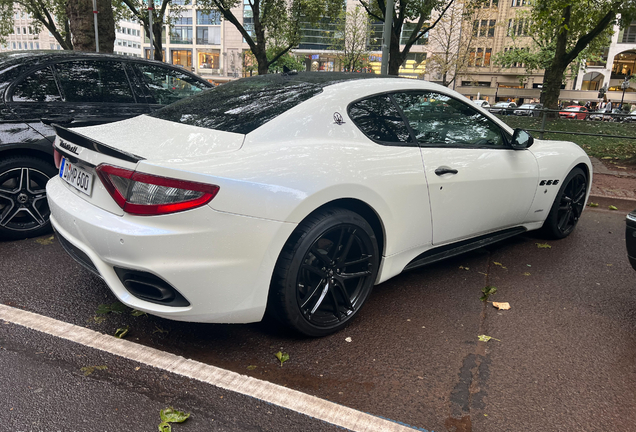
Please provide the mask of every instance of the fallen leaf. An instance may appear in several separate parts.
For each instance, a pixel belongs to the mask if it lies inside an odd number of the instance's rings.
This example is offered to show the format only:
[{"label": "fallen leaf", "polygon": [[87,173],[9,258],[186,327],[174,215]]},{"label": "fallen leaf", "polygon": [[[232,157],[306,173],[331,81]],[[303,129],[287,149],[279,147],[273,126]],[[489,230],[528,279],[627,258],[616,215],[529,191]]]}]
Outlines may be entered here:
[{"label": "fallen leaf", "polygon": [[116,313],[121,314],[130,308],[126,306],[120,302],[115,302],[111,304],[100,304],[96,312],[97,314],[104,315],[110,313]]},{"label": "fallen leaf", "polygon": [[597,207],[600,205],[597,203],[590,202],[589,204],[588,202],[588,206],[591,207]]},{"label": "fallen leaf", "polygon": [[481,301],[486,301],[490,295],[492,295],[496,293],[497,292],[497,288],[493,286],[487,286],[481,289],[483,294],[480,298]]},{"label": "fallen leaf", "polygon": [[528,276],[532,275],[528,272],[525,272],[521,275]]},{"label": "fallen leaf", "polygon": [[246,369],[250,370],[254,370],[258,367],[254,365],[250,365],[246,367],[248,368]]},{"label": "fallen leaf", "polygon": [[115,332],[114,336],[121,339],[123,338],[128,334],[129,330],[129,326],[126,326],[122,328],[118,328]]},{"label": "fallen leaf", "polygon": [[497,262],[492,262],[496,265],[499,266],[504,269],[507,269],[507,267],[503,266],[501,263]]},{"label": "fallen leaf", "polygon": [[165,330],[162,328],[156,325],[155,326],[155,331],[154,329],[153,334],[156,333],[161,333],[159,334],[165,333],[169,333],[169,330]]},{"label": "fallen leaf", "polygon": [[88,376],[92,374],[95,370],[106,370],[108,369],[107,366],[86,366],[88,367],[83,367],[80,369],[84,374],[84,376]]},{"label": "fallen leaf", "polygon": [[344,339],[346,340],[344,341],[348,342],[352,342],[352,338],[350,337],[348,337]]},{"label": "fallen leaf", "polygon": [[541,249],[547,248],[551,248],[551,245],[550,245],[546,243],[536,243],[537,247]]},{"label": "fallen leaf", "polygon": [[479,335],[478,337],[479,341],[487,342],[491,340],[491,339],[495,340],[500,341],[500,340],[490,336],[484,335]]},{"label": "fallen leaf", "polygon": [[618,210],[618,208],[612,205],[611,204],[608,208],[610,209],[608,210]]},{"label": "fallen leaf", "polygon": [[471,269],[469,267],[459,266],[459,269],[465,270],[467,271]]},{"label": "fallen leaf", "polygon": [[506,310],[510,309],[510,304],[507,302],[493,302],[492,305],[500,310]]},{"label": "fallen leaf", "polygon": [[143,316],[147,316],[147,313],[136,309],[134,309],[133,311],[132,309],[131,315],[136,317]]},{"label": "fallen leaf", "polygon": [[280,351],[276,353],[275,356],[280,362],[282,367],[284,362],[288,361],[290,358],[289,354],[287,353],[283,353]]},{"label": "fallen leaf", "polygon": [[106,319],[106,317],[102,315],[98,316],[94,316],[93,318],[94,322],[99,324],[100,323],[104,322]]},{"label": "fallen leaf", "polygon": [[184,413],[186,412],[176,410],[171,407],[160,411],[160,416],[162,421],[168,423],[182,423],[190,417],[190,413]]},{"label": "fallen leaf", "polygon": [[51,236],[45,239],[43,238],[39,238],[35,240],[38,243],[42,245],[49,245],[53,243],[54,237],[55,236]]},{"label": "fallen leaf", "polygon": [[138,367],[135,367],[135,371],[141,370],[140,369],[139,365]]}]

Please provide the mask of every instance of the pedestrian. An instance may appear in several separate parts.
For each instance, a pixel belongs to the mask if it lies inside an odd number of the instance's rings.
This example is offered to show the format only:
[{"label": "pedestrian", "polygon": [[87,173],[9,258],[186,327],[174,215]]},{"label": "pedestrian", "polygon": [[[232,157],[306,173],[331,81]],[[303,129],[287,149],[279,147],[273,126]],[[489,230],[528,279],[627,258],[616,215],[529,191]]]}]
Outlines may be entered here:
[{"label": "pedestrian", "polygon": [[591,101],[586,101],[585,106],[585,108],[589,110],[591,105],[590,102]]},{"label": "pedestrian", "polygon": [[[611,100],[608,100],[606,105],[605,106],[605,113],[607,114],[611,114],[612,112],[612,104]],[[603,117],[603,121],[611,121],[613,120],[611,115],[604,115]]]}]

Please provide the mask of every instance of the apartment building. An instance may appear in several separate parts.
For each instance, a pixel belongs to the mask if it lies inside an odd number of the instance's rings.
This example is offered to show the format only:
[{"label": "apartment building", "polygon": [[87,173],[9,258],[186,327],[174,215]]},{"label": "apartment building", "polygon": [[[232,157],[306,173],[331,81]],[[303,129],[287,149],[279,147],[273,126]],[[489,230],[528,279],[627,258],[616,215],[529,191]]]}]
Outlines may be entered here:
[{"label": "apartment building", "polygon": [[43,28],[39,33],[36,33],[32,22],[32,18],[25,12],[15,8],[14,11],[14,23],[13,32],[8,35],[4,44],[0,45],[0,52],[5,51],[28,50],[62,50],[61,46],[51,33],[47,29]]}]

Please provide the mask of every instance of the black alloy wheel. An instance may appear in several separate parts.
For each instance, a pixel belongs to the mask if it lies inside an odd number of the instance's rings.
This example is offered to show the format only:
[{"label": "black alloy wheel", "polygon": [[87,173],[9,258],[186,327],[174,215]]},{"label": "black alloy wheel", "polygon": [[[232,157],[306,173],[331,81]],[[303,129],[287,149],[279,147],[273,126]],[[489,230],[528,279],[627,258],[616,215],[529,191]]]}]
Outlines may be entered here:
[{"label": "black alloy wheel", "polygon": [[270,299],[270,309],[277,317],[300,333],[314,337],[327,335],[343,328],[357,313],[369,295],[375,282],[379,266],[379,252],[374,233],[370,225],[359,214],[343,209],[333,209],[322,211],[300,224],[288,242],[278,261]]},{"label": "black alloy wheel", "polygon": [[55,167],[39,159],[27,157],[13,157],[0,162],[0,238],[13,239],[32,237],[42,235],[50,231],[50,211],[46,197],[46,182],[57,173]]},{"label": "black alloy wheel", "polygon": [[559,239],[567,237],[573,231],[576,226],[585,206],[585,202],[588,186],[587,178],[584,173],[580,168],[574,168],[568,175],[564,181],[558,193],[548,216],[542,229],[545,234],[550,238]]}]

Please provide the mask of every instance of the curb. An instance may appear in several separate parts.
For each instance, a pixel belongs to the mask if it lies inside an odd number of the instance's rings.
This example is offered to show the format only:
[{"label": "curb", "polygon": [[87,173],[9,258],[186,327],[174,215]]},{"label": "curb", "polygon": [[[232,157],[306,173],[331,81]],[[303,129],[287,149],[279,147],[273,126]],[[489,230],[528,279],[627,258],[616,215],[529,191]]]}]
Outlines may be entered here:
[{"label": "curb", "polygon": [[[616,207],[618,212],[623,212],[628,213],[635,209],[636,209],[636,199],[633,199],[621,197],[615,197],[599,195],[590,194],[587,204],[587,209],[600,209],[609,210],[609,206],[613,206]],[[598,204],[598,207],[590,207],[589,204],[594,203]]]}]

